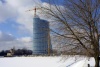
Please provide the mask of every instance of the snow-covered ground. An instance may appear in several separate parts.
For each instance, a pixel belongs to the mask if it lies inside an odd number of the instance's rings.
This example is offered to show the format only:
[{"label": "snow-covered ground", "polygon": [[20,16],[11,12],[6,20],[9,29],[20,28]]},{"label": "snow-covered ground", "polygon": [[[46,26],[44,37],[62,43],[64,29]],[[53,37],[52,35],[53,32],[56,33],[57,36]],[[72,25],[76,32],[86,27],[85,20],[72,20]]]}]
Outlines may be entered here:
[{"label": "snow-covered ground", "polygon": [[88,62],[91,66],[94,66],[95,63],[93,58],[89,59],[91,60],[89,61],[85,58],[81,58],[77,60],[76,61],[74,56],[74,58],[72,57],[68,57],[70,58],[66,59],[66,61],[62,60],[66,58],[64,58],[56,56],[58,57],[41,57],[37,56],[39,57],[8,57],[0,58],[0,67],[87,67]]}]

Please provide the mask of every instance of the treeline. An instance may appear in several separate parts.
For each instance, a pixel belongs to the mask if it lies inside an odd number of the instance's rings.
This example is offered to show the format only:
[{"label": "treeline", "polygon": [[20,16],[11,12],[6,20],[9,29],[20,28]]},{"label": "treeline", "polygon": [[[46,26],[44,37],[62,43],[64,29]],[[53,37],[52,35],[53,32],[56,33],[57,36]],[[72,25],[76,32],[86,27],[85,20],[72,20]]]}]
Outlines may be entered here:
[{"label": "treeline", "polygon": [[24,56],[31,55],[32,55],[32,50],[29,50],[24,48],[22,49],[15,49],[17,50],[13,49],[7,50],[3,50],[0,52],[0,56],[7,56],[7,54],[11,54],[13,56],[19,56],[26,55]]}]

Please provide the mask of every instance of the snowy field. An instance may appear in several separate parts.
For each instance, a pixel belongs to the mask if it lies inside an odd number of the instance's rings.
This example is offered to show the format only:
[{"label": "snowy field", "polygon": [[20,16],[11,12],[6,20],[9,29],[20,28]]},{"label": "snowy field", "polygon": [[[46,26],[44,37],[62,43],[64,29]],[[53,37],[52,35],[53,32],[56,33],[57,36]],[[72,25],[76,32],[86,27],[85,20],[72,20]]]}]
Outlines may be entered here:
[{"label": "snowy field", "polygon": [[5,58],[1,57],[0,60],[0,67],[87,67],[87,65],[88,63],[93,67],[95,62],[94,63],[94,59],[92,58],[88,61],[87,58],[84,58],[82,57],[77,60],[75,60],[75,57],[70,57],[65,60],[67,61],[62,60],[66,58],[58,57],[41,57],[37,56],[39,57],[3,57]]}]

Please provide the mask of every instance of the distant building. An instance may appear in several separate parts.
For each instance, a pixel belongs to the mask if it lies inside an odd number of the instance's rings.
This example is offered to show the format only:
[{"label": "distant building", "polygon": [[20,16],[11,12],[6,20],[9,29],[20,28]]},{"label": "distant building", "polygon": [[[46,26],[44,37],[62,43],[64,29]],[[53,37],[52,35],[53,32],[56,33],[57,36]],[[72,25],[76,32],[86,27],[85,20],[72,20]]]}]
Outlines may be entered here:
[{"label": "distant building", "polygon": [[10,51],[9,49],[9,53],[8,51],[6,56],[8,57],[12,57],[14,54],[14,50],[16,49],[11,49]]},{"label": "distant building", "polygon": [[52,48],[50,39],[50,35],[49,30],[50,32],[49,27],[49,22],[45,20],[40,19],[37,15],[33,18],[33,54],[38,55],[43,55],[48,54],[48,56],[51,52]]}]

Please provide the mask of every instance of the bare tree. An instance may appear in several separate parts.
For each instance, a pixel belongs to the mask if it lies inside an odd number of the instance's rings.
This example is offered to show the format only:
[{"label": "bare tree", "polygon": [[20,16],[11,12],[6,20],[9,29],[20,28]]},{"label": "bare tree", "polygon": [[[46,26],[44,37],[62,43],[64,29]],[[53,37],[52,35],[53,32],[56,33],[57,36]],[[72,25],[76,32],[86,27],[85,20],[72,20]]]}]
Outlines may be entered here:
[{"label": "bare tree", "polygon": [[[64,41],[65,42],[61,44],[65,44],[64,48],[66,46],[68,47],[70,45],[75,46],[70,49],[66,48],[63,49],[65,49],[65,53],[69,53],[74,54],[78,53],[76,54],[84,53],[86,55],[94,57],[95,61],[95,67],[99,67],[99,59],[98,61],[99,53],[99,45],[100,26],[99,28],[100,24],[100,0],[64,0],[64,1],[63,5],[59,5],[55,4],[52,5],[48,4],[50,6],[42,7],[42,10],[45,15],[53,20],[53,22],[60,23],[58,24],[59,28],[58,27],[59,31],[51,30],[52,31],[58,35],[60,40],[60,41]],[[69,50],[66,50],[67,49]]]}]

